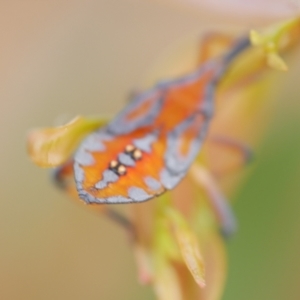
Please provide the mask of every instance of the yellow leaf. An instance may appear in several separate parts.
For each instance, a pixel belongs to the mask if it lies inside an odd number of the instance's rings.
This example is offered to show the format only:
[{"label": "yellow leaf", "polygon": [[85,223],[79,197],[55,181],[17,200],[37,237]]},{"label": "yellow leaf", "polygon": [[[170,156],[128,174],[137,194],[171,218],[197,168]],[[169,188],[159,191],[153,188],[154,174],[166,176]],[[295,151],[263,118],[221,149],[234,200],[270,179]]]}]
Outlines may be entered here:
[{"label": "yellow leaf", "polygon": [[293,32],[299,35],[300,25],[300,18],[294,19],[274,25],[263,32],[259,34],[257,31],[253,30],[250,31],[250,40],[253,46],[261,47],[263,49],[268,65],[273,68],[280,71],[287,71],[288,68],[283,60],[279,55],[279,52],[293,43],[296,36],[293,36]]},{"label": "yellow leaf", "polygon": [[258,46],[262,44],[263,42],[263,38],[257,31],[253,30],[251,30],[250,33],[250,40],[252,45],[254,46]]},{"label": "yellow leaf", "polygon": [[275,52],[270,52],[272,53],[268,53],[267,58],[267,62],[269,66],[276,70],[281,71],[287,71],[288,69],[287,65],[286,64],[282,58]]},{"label": "yellow leaf", "polygon": [[162,261],[159,259],[161,261],[157,262],[157,267],[155,271],[154,285],[154,289],[156,293],[157,297],[158,300],[184,300],[186,299],[182,299],[182,293],[181,291],[179,279],[174,268],[173,268],[171,264],[167,263],[166,261]]},{"label": "yellow leaf", "polygon": [[206,246],[203,247],[203,256],[205,261],[206,271],[206,288],[200,291],[204,297],[200,299],[211,300],[218,300],[222,299],[222,295],[223,293],[226,280],[227,268],[226,250],[224,246],[224,242],[217,232],[211,231],[204,236],[203,237],[203,241],[201,238],[201,245],[202,243]]},{"label": "yellow leaf", "polygon": [[34,163],[41,167],[53,167],[61,165],[68,160],[82,139],[89,133],[104,125],[108,122],[107,119],[99,119],[85,118],[78,116],[73,119],[72,121],[65,125],[53,128],[46,128],[34,130],[29,133],[27,137],[27,142],[28,152],[30,157]]},{"label": "yellow leaf", "polygon": [[202,258],[197,240],[197,238],[193,232],[192,232],[187,223],[180,213],[174,210],[169,208],[167,214],[171,223],[174,234],[178,244],[180,252],[185,263],[191,274],[196,282],[201,288],[205,287],[205,270],[203,258]]}]

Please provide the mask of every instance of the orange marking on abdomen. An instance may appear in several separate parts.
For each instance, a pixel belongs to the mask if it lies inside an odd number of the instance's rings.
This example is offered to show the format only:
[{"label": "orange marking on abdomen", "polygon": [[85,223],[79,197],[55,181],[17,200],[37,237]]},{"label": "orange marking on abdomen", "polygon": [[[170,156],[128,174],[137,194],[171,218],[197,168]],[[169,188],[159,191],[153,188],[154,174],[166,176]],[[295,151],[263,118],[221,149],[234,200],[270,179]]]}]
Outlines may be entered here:
[{"label": "orange marking on abdomen", "polygon": [[143,155],[141,159],[136,161],[136,165],[133,167],[126,167],[126,174],[119,176],[119,179],[115,182],[109,183],[107,187],[100,190],[93,189],[95,182],[91,183],[90,181],[88,185],[84,185],[84,189],[91,193],[94,197],[99,198],[106,198],[110,197],[119,196],[128,197],[128,191],[130,187],[137,187],[142,189],[150,195],[155,195],[155,194],[163,192],[163,188],[159,191],[151,191],[144,181],[145,178],[150,176],[158,181],[160,181],[159,175],[164,166],[164,154],[166,146],[165,142],[162,142],[162,140],[157,140],[159,141],[154,142],[151,153],[143,152]]},{"label": "orange marking on abdomen", "polygon": [[153,104],[153,100],[149,100],[147,101],[146,101],[140,105],[134,110],[127,115],[126,118],[129,121],[131,121],[137,118],[145,115],[150,109]]}]

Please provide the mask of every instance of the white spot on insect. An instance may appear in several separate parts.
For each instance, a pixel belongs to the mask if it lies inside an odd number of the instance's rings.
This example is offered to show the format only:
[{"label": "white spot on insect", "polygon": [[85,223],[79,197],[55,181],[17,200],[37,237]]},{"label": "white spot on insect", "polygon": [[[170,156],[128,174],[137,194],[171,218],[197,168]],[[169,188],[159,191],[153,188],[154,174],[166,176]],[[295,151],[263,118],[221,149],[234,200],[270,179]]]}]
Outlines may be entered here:
[{"label": "white spot on insect", "polygon": [[105,170],[103,173],[103,179],[95,184],[95,188],[100,189],[102,189],[106,187],[108,183],[112,182],[116,182],[118,179],[119,178],[117,174],[111,170]]},{"label": "white spot on insect", "polygon": [[170,173],[167,169],[163,169],[160,174],[160,180],[164,187],[169,190],[174,188],[181,180],[185,175],[187,173],[182,173],[174,175]]},{"label": "white spot on insect", "polygon": [[79,193],[79,197],[84,200],[87,204],[92,203],[101,203],[98,199],[94,197],[90,194],[85,191],[80,191]]},{"label": "white spot on insect", "polygon": [[142,153],[139,149],[135,149],[132,154],[133,158],[136,160],[138,160],[142,158]]},{"label": "white spot on insect", "polygon": [[123,165],[119,165],[117,169],[118,174],[121,175],[125,175],[127,171],[125,166]]},{"label": "white spot on insect", "polygon": [[91,152],[94,152],[105,151],[106,149],[105,145],[102,142],[102,137],[99,133],[95,132],[95,133],[90,134],[83,142],[82,144],[85,149]]},{"label": "white spot on insect", "polygon": [[207,100],[202,103],[201,104],[199,108],[202,113],[203,113],[206,118],[211,118],[213,115],[214,109],[214,105],[213,101],[210,100],[213,99],[213,95],[215,88],[214,86],[210,85],[208,85],[205,90],[206,95],[205,99]]},{"label": "white spot on insect", "polygon": [[105,170],[103,173],[103,179],[107,182],[116,182],[118,179],[118,177],[113,171],[109,170]]},{"label": "white spot on insect", "polygon": [[150,153],[151,151],[152,144],[156,141],[157,137],[154,133],[147,135],[141,138],[133,140],[133,143],[135,147],[145,152]]},{"label": "white spot on insect", "polygon": [[73,166],[75,175],[76,181],[83,182],[84,178],[84,172],[82,168],[81,168],[77,162],[75,162]]},{"label": "white spot on insect", "polygon": [[161,189],[162,187],[161,183],[154,178],[149,176],[148,176],[144,178],[144,181],[149,188],[150,189],[155,191]]},{"label": "white spot on insect", "polygon": [[114,168],[117,167],[118,163],[116,160],[114,160],[110,162],[110,168]]},{"label": "white spot on insect", "polygon": [[[193,161],[199,152],[203,142],[207,129],[207,122],[202,122],[202,116],[196,113],[187,119],[186,119],[178,125],[177,125],[173,131],[168,134],[167,139],[167,149],[164,156],[167,169],[173,173],[178,174],[186,171]],[[189,129],[194,129],[199,127],[199,132],[189,141],[188,146],[187,152],[183,155],[180,150],[182,143],[186,143],[186,134]]]},{"label": "white spot on insect", "polygon": [[125,149],[126,152],[131,152],[136,148],[132,145],[130,144],[126,146]]},{"label": "white spot on insect", "polygon": [[74,170],[74,175],[76,183],[78,189],[82,189],[82,184],[84,180],[85,177],[84,172],[84,171],[77,162],[74,162],[73,168]]},{"label": "white spot on insect", "polygon": [[105,188],[106,186],[107,188],[107,182],[106,182],[103,180],[100,181],[95,184],[95,188],[97,189],[101,189],[100,190]]},{"label": "white spot on insect", "polygon": [[94,164],[95,162],[95,160],[91,153],[87,152],[84,148],[85,147],[81,146],[75,155],[75,156],[74,160],[78,163],[83,166],[89,166]]},{"label": "white spot on insect", "polygon": [[148,194],[147,192],[142,189],[137,187],[130,187],[128,190],[128,196],[134,201],[144,201],[149,199],[153,197],[153,196]]},{"label": "white spot on insect", "polygon": [[135,162],[131,157],[130,155],[124,153],[120,153],[118,156],[118,159],[120,163],[126,166],[131,166],[131,167],[135,166]]},{"label": "white spot on insect", "polygon": [[112,196],[114,197],[109,197],[105,199],[105,202],[110,203],[128,203],[133,202],[130,199],[122,196]]},{"label": "white spot on insect", "polygon": [[121,196],[113,196],[105,198],[97,198],[85,191],[80,191],[78,196],[88,204],[93,203],[102,204],[106,204],[106,203],[110,204],[119,203],[129,203],[133,201],[129,198],[128,198]]}]

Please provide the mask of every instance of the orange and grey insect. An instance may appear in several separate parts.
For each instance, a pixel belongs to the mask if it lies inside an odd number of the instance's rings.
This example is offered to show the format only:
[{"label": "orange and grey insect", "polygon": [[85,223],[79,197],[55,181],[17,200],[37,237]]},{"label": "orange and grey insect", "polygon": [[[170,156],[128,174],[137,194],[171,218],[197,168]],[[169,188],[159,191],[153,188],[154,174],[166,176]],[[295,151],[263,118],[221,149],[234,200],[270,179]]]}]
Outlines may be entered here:
[{"label": "orange and grey insect", "polygon": [[125,203],[146,201],[176,186],[185,175],[189,167],[199,152],[206,135],[213,112],[214,94],[218,81],[232,59],[249,45],[249,40],[245,39],[234,47],[229,53],[219,60],[208,61],[194,72],[179,79],[161,83],[152,89],[138,96],[114,119],[104,128],[102,128],[88,136],[82,143],[74,157],[74,172],[77,189],[80,197],[88,203]]}]

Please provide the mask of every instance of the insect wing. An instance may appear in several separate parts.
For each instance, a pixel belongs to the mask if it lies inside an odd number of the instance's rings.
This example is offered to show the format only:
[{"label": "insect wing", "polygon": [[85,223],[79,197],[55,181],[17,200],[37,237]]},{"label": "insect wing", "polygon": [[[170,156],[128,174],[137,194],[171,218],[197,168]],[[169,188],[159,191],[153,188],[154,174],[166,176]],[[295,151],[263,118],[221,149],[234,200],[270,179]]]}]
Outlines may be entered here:
[{"label": "insect wing", "polygon": [[138,97],[126,108],[105,128],[95,132],[87,137],[81,145],[74,158],[74,171],[77,188],[80,197],[88,203],[125,203],[146,201],[162,193],[166,190],[174,188],[185,175],[200,149],[207,130],[212,111],[212,104],[214,87],[213,72],[207,66],[195,73],[174,81],[160,85]]},{"label": "insect wing", "polygon": [[[89,203],[125,203],[145,201],[166,191],[159,179],[159,172],[164,166],[163,154],[167,143],[156,133],[146,133],[146,130],[138,130],[131,134],[116,136],[107,134],[105,131],[94,132],[82,145],[75,156],[74,168],[76,184],[80,197]],[[94,144],[89,142],[97,140],[99,149],[95,149]]]}]

